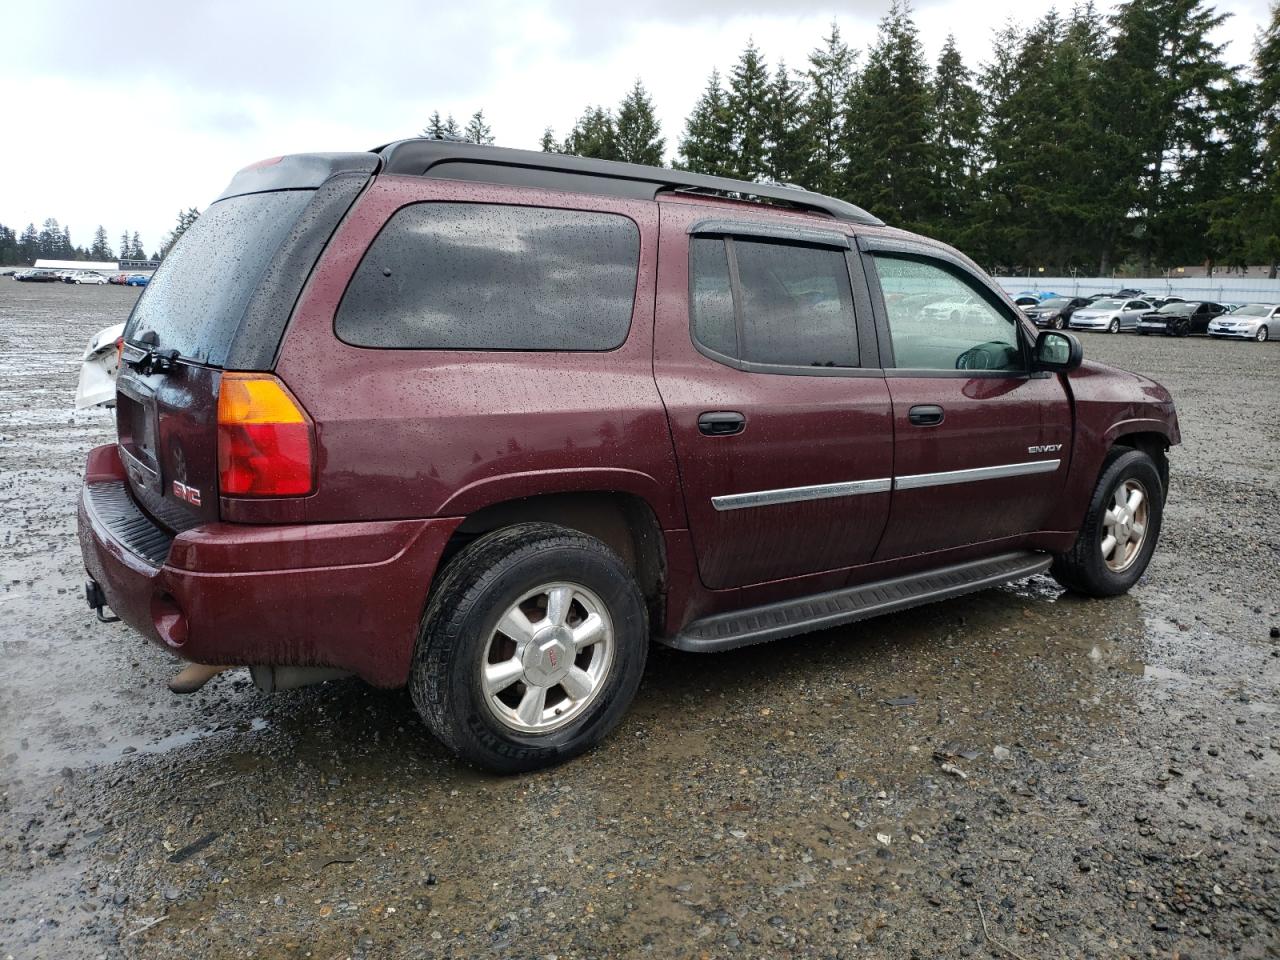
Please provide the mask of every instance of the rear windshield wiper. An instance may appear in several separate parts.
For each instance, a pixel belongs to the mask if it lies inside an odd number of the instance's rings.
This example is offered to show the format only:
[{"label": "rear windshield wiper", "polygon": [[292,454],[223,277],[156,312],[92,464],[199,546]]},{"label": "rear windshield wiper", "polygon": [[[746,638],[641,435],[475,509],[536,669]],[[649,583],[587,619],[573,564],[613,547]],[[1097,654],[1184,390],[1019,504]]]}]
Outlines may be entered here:
[{"label": "rear windshield wiper", "polygon": [[146,348],[142,356],[136,359],[126,359],[126,363],[144,375],[149,375],[153,373],[166,373],[172,370],[173,366],[182,357],[177,349],[166,349],[162,350],[158,348],[158,336],[154,330],[146,330],[138,336],[139,344]]}]

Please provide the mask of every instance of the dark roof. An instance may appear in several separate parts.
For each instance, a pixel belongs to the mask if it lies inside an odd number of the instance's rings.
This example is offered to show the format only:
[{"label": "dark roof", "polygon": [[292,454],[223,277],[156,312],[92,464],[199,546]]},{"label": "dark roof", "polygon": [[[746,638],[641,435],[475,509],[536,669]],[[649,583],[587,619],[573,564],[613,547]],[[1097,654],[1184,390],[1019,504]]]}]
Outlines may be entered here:
[{"label": "dark roof", "polygon": [[763,184],[649,166],[550,153],[502,148],[448,140],[406,139],[372,149],[382,160],[382,172],[573,191],[638,199],[653,199],[663,191],[705,193],[771,201],[804,210],[827,214],[839,220],[882,227],[883,222],[854,204],[792,186],[773,183]]}]

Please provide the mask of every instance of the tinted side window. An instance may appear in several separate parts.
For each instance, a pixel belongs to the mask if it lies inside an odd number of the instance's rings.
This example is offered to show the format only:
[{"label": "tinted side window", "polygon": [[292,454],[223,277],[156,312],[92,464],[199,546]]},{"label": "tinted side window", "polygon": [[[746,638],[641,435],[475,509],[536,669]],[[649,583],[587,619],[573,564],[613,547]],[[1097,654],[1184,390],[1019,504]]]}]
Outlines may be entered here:
[{"label": "tinted side window", "polygon": [[895,364],[897,368],[951,370],[957,369],[1020,370],[1025,369],[1015,321],[998,310],[980,294],[977,288],[942,266],[925,261],[886,255],[874,256],[887,311]]},{"label": "tinted side window", "polygon": [[725,242],[719,238],[693,237],[691,241],[690,258],[691,285],[690,290],[695,339],[700,343],[714,351],[733,358],[739,358],[735,314]]},{"label": "tinted side window", "polygon": [[[694,334],[699,343],[721,354],[752,363],[799,367],[857,367],[858,348],[851,287],[844,253],[826,248],[740,239],[694,238],[691,244],[691,294]],[[729,281],[731,259],[736,265],[738,285],[735,290]]]},{"label": "tinted side window", "polygon": [[752,362],[798,366],[856,367],[857,347],[852,295],[847,264],[843,252],[813,247],[735,240],[743,319],[741,358]]},{"label": "tinted side window", "polygon": [[516,206],[454,203],[421,203],[398,210],[381,231],[357,269],[338,310],[335,325],[338,337],[357,346],[432,349],[600,351],[619,347],[627,337],[632,314],[639,255],[639,231],[632,220],[616,214]]}]

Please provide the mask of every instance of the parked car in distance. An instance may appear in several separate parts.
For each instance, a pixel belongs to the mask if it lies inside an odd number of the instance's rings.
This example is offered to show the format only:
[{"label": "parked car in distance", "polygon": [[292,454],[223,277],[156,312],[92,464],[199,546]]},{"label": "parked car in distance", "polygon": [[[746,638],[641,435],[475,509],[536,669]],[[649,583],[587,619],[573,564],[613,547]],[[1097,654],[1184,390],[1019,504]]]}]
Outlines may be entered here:
[{"label": "parked car in distance", "polygon": [[139,274],[132,274],[127,276],[124,282],[126,285],[133,286],[146,286],[149,282],[149,278],[147,275]]},{"label": "parked car in distance", "polygon": [[461,758],[490,770],[515,773],[563,761],[595,745],[619,723],[640,683],[651,640],[697,654],[795,636],[1049,571],[1067,589],[1098,597],[1123,594],[1143,575],[1160,533],[1170,446],[1181,441],[1172,397],[1152,379],[1083,361],[1079,340],[1064,331],[1038,331],[973,261],[943,243],[887,226],[855,205],[795,188],[533,151],[415,138],[368,151],[283,157],[242,169],[167,255],[128,319],[117,386],[117,438],[88,454],[78,516],[88,605],[117,615],[166,651],[195,663],[245,667],[265,690],[354,674],[380,687],[407,687],[429,730]]},{"label": "parked car in distance", "polygon": [[116,400],[115,384],[118,373],[123,342],[124,322],[99,331],[90,341],[82,357],[79,379],[75,397],[75,408],[82,409],[97,406],[114,407]]},{"label": "parked car in distance", "polygon": [[1167,304],[1157,310],[1145,313],[1140,319],[1137,329],[1140,336],[1157,333],[1173,336],[1185,336],[1197,333],[1206,333],[1210,322],[1216,317],[1223,315],[1225,311],[1221,304],[1205,301],[1183,301]]},{"label": "parked car in distance", "polygon": [[1158,309],[1170,303],[1177,302],[1183,302],[1185,298],[1178,296],[1167,296],[1161,297],[1148,298],[1153,308]]},{"label": "parked car in distance", "polygon": [[1260,342],[1268,341],[1271,330],[1280,329],[1280,305],[1272,304],[1251,303],[1242,305],[1228,314],[1224,314],[1211,319],[1206,330],[1210,337],[1225,338],[1250,339]]},{"label": "parked car in distance", "polygon": [[1152,310],[1149,301],[1136,299],[1107,298],[1094,301],[1086,306],[1078,309],[1072,314],[1068,324],[1070,329],[1077,329],[1101,331],[1117,334],[1125,330],[1136,329],[1143,314]]},{"label": "parked car in distance", "polygon": [[57,282],[59,278],[55,271],[42,269],[33,269],[24,272],[22,275],[15,274],[15,279],[25,282],[35,282],[42,283]]},{"label": "parked car in distance", "polygon": [[1041,302],[1039,297],[1033,295],[1021,294],[1013,298],[1015,305],[1024,310],[1036,306]]},{"label": "parked car in distance", "polygon": [[1089,300],[1079,297],[1054,297],[1040,302],[1037,306],[1026,309],[1027,316],[1039,327],[1049,327],[1055,329],[1063,329],[1076,310],[1089,305]]},{"label": "parked car in distance", "polygon": [[115,285],[125,285],[129,275],[124,273],[119,273],[108,277],[108,283]]},{"label": "parked car in distance", "polygon": [[106,277],[96,272],[88,271],[84,271],[76,275],[69,282],[77,284],[105,285],[108,281]]}]

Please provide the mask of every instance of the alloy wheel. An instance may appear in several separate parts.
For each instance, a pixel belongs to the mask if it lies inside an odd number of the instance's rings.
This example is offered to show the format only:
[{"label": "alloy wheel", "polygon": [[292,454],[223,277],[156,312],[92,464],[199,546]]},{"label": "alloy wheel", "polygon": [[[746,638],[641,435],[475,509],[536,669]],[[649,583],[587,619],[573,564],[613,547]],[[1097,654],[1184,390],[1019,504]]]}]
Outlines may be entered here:
[{"label": "alloy wheel", "polygon": [[1137,479],[1127,479],[1115,489],[1113,502],[1106,511],[1103,518],[1100,548],[1105,563],[1112,572],[1121,573],[1130,567],[1141,553],[1146,538],[1149,519],[1149,498],[1146,488]]},{"label": "alloy wheel", "polygon": [[567,724],[580,715],[604,688],[615,653],[615,632],[607,608],[596,594],[580,584],[565,582],[548,583],[525,594],[504,613],[487,642],[480,666],[480,680],[485,703],[494,717],[505,726],[524,734],[546,734]]}]

